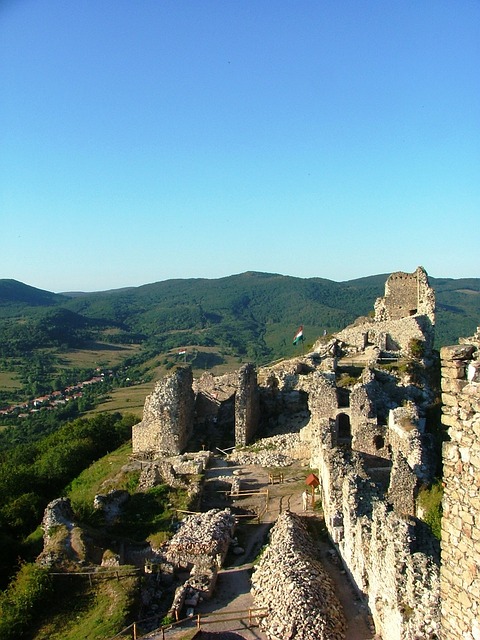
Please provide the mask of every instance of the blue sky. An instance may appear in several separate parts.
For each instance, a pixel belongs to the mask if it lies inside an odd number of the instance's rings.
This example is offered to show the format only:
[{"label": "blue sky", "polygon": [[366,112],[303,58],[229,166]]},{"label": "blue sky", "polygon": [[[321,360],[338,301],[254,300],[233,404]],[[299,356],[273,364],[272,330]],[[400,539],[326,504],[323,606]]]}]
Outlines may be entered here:
[{"label": "blue sky", "polygon": [[48,291],[97,290],[139,285],[172,278],[221,277],[252,270],[304,277],[323,277],[338,281],[400,270],[411,272],[420,264],[434,277],[480,277],[478,241],[480,185],[480,2],[473,0],[51,0],[1,0],[0,15],[0,278],[13,278]]}]

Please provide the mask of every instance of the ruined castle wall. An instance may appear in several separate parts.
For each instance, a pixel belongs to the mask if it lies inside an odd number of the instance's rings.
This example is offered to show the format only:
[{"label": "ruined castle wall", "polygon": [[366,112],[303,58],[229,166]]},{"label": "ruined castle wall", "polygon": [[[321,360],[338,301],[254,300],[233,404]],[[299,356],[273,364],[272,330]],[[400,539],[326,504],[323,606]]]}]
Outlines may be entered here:
[{"label": "ruined castle wall", "polygon": [[375,304],[375,318],[371,321],[357,322],[336,334],[336,338],[362,351],[368,345],[372,345],[383,351],[407,353],[410,340],[415,339],[425,342],[427,350],[431,349],[433,345],[435,318],[435,294],[428,282],[427,274],[422,267],[418,267],[416,271],[412,274],[401,272],[394,273],[386,280],[384,297],[378,298]]},{"label": "ruined castle wall", "polygon": [[414,638],[433,638],[438,631],[439,623],[439,586],[438,567],[432,557],[414,549],[416,534],[416,522],[404,518],[387,506],[382,494],[368,478],[359,455],[354,452],[347,452],[332,445],[332,434],[327,431],[332,428],[332,422],[317,414],[312,402],[312,430],[315,435],[310,465],[317,469],[321,485],[321,495],[327,528],[348,572],[369,605],[377,632],[384,638],[391,640],[410,640]]},{"label": "ruined castle wall", "polygon": [[259,393],[257,383],[257,375],[256,370],[253,364],[245,364],[238,372],[237,390],[235,398],[235,440],[236,446],[245,446],[250,443],[258,428],[259,422]]},{"label": "ruined castle wall", "polygon": [[441,555],[442,640],[479,640],[480,635],[480,412],[480,336],[478,331],[468,344],[441,348],[442,376],[443,423],[448,429],[450,440],[444,444],[443,454],[444,486]]},{"label": "ruined castle wall", "polygon": [[380,322],[369,321],[364,324],[348,327],[335,335],[339,340],[355,347],[360,351],[364,349],[367,345],[373,345],[382,351],[387,351],[396,352],[400,351],[404,352],[408,351],[408,346],[411,340],[416,340],[425,341],[427,332],[427,345],[431,345],[432,340],[429,336],[430,331],[428,325],[423,316],[413,316],[400,319],[391,319]]},{"label": "ruined castle wall", "polygon": [[429,317],[432,324],[434,324],[435,304],[434,290],[430,287],[426,272],[422,267],[418,267],[414,273],[395,272],[391,274],[385,283],[385,296],[377,300],[375,304],[375,317],[377,321],[401,319],[412,315],[424,315]]},{"label": "ruined castle wall", "polygon": [[350,413],[352,437],[352,448],[357,451],[361,451],[368,454],[381,457],[389,457],[386,448],[386,430],[385,425],[379,424],[378,421],[374,399],[370,397],[366,385],[356,385],[352,390],[350,394]]},{"label": "ruined castle wall", "polygon": [[176,370],[172,375],[168,376],[157,382],[152,393],[146,397],[142,421],[132,428],[132,449],[134,454],[157,456],[162,455],[175,455],[181,453],[185,448],[192,434],[194,415],[194,394],[192,388],[193,377],[191,367],[183,367]]}]

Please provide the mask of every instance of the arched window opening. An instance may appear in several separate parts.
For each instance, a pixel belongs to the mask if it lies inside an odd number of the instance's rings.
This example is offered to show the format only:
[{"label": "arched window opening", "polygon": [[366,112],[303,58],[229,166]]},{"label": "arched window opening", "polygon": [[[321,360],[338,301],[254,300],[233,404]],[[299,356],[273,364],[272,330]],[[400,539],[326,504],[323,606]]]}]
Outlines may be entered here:
[{"label": "arched window opening", "polygon": [[337,417],[337,427],[338,439],[340,440],[351,439],[351,432],[350,417],[344,413],[340,413]]}]

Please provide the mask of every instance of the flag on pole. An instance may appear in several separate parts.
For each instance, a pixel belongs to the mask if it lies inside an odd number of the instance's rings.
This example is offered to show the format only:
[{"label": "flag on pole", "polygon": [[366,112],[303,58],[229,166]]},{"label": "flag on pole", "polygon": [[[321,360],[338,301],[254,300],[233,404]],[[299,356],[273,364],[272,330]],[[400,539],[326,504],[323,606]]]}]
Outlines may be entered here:
[{"label": "flag on pole", "polygon": [[299,342],[304,340],[303,331],[303,325],[301,325],[295,335],[293,341],[293,345],[297,345]]}]

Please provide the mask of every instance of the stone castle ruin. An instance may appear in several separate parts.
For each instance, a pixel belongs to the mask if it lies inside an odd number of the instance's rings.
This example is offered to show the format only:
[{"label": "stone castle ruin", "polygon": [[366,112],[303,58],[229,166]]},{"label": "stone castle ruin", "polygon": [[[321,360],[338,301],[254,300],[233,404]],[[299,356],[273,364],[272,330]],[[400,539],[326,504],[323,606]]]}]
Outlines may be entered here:
[{"label": "stone castle ruin", "polygon": [[192,371],[189,366],[180,367],[173,373],[157,382],[153,392],[146,398],[142,421],[133,427],[132,438],[132,448],[135,455],[154,457],[177,455],[183,452],[194,434],[201,439],[204,445],[208,443],[210,427],[231,429],[235,445],[244,446],[250,443],[258,428],[259,420],[259,394],[255,367],[251,364],[246,364],[236,372],[217,377],[205,373],[200,379],[193,381]]},{"label": "stone castle ruin", "polygon": [[[394,273],[386,280],[385,296],[376,301],[374,318],[362,318],[326,341],[318,341],[310,354],[258,370],[249,363],[234,373],[216,377],[208,373],[194,381],[187,366],[159,382],[146,400],[143,420],[133,428],[133,453],[151,457],[180,454],[194,438],[208,437],[212,427],[231,429],[233,444],[243,448],[261,433],[298,433],[297,456],[307,459],[320,478],[320,492],[327,530],[355,587],[368,605],[379,637],[391,640],[454,639],[480,640],[480,537],[478,533],[480,450],[479,445],[480,349],[479,334],[460,347],[442,349],[443,423],[449,428],[450,440],[444,447],[445,496],[440,564],[440,546],[419,516],[416,499],[420,488],[430,484],[438,470],[428,416],[435,399],[435,390],[431,388],[429,370],[436,363],[434,351],[435,298],[424,269],[420,267],[412,274]],[[421,350],[413,353],[412,344],[421,345]]]},{"label": "stone castle ruin", "polygon": [[422,341],[427,350],[431,350],[433,345],[435,318],[435,299],[434,290],[429,286],[427,274],[422,267],[418,267],[415,272],[411,274],[400,272],[392,273],[385,283],[385,296],[377,299],[374,306],[374,318],[361,318],[355,323],[338,334],[338,338],[359,351],[369,350],[394,355],[408,353],[412,339]]}]

